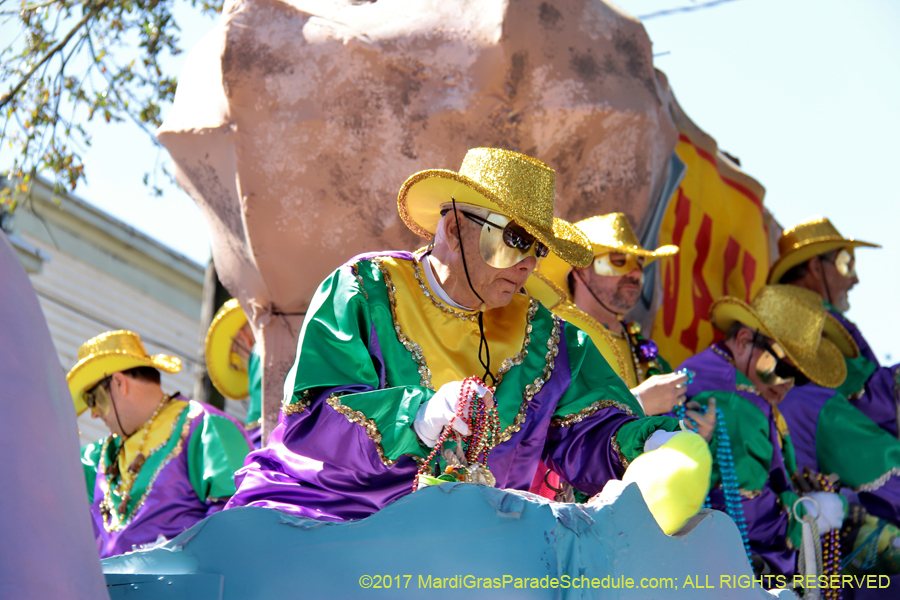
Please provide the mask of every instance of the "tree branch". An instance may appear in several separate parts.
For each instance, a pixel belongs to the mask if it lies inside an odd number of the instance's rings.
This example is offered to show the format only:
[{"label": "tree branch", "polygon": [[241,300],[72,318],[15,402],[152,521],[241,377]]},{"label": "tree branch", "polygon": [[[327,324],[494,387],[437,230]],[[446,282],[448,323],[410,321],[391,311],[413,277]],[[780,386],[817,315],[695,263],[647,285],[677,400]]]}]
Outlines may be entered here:
[{"label": "tree branch", "polygon": [[84,16],[62,40],[49,49],[47,53],[22,78],[11,90],[0,99],[0,109],[10,102],[13,98],[30,79],[37,70],[65,46],[77,32],[81,28],[92,19],[107,5],[109,0],[105,0],[92,7],[90,11]]}]

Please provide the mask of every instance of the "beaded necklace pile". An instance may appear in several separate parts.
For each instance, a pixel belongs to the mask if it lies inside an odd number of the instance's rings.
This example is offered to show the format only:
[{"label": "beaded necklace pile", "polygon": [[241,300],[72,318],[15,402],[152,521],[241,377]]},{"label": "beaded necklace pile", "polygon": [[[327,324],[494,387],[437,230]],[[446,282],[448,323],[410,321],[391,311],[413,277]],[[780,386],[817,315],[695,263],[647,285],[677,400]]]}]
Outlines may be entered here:
[{"label": "beaded necklace pile", "polygon": [[[486,402],[484,397],[477,394],[477,385],[485,385],[479,377],[469,377],[463,380],[457,404],[455,419],[459,419],[468,426],[471,435],[465,436],[456,433],[457,443],[456,451],[452,453],[443,450],[444,444],[453,432],[452,423],[447,425],[429,455],[420,464],[413,486],[413,492],[418,489],[421,481],[426,482],[430,485],[446,482],[462,482],[483,483],[494,486],[495,480],[486,463],[491,450],[500,440],[501,429],[496,404],[493,400]],[[439,458],[433,467],[432,461],[441,454],[448,463],[443,473],[436,477],[429,475],[439,463]]]},{"label": "beaded necklace pile", "polygon": [[[106,485],[104,491],[104,495],[99,507],[103,518],[104,527],[108,532],[111,527],[109,520],[114,513],[117,521],[121,522],[125,520],[131,498],[131,492],[135,482],[147,458],[143,452],[147,437],[156,419],[164,407],[168,405],[172,397],[166,394],[157,406],[149,420],[141,427],[143,431],[137,454],[127,469],[125,474],[120,474],[119,463],[120,455],[124,452],[126,440],[117,435],[111,436],[121,440],[114,459],[105,470]],[[112,494],[114,490],[122,498],[117,506],[113,501]],[[113,483],[118,478],[118,485]]]}]

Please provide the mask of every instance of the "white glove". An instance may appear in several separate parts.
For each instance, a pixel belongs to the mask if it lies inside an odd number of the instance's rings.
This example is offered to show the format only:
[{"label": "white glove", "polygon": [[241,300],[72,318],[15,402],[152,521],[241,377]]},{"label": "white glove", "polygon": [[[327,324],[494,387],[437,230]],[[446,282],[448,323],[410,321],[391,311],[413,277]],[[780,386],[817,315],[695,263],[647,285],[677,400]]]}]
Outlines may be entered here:
[{"label": "white glove", "polygon": [[[462,421],[456,417],[462,381],[454,381],[443,385],[428,402],[420,406],[413,424],[414,429],[420,440],[429,447],[435,447],[444,427],[452,423],[453,429],[467,437],[470,433],[468,426]],[[481,397],[491,392],[485,387],[476,383],[475,390]],[[469,410],[467,398],[463,413],[464,414]]]},{"label": "white glove", "polygon": [[644,452],[650,452],[659,448],[666,443],[673,437],[682,432],[670,432],[662,430],[657,430],[647,439],[644,445]]},{"label": "white glove", "polygon": [[816,523],[821,534],[840,528],[844,519],[844,507],[838,493],[817,491],[818,492],[810,492],[802,497],[812,498],[817,501],[821,511],[817,511],[817,506],[812,502],[804,502],[802,503],[807,513],[816,518]]}]

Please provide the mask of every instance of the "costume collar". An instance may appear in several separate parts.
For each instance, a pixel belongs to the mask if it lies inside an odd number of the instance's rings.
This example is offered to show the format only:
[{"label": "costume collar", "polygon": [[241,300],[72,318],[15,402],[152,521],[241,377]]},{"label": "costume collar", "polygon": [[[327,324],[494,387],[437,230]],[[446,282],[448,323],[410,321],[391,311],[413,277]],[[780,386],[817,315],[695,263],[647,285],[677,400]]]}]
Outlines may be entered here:
[{"label": "costume collar", "polygon": [[430,253],[422,256],[420,261],[423,266],[424,272],[429,285],[441,301],[456,309],[466,311],[474,311],[475,309],[463,306],[453,301],[442,287],[430,263]]}]

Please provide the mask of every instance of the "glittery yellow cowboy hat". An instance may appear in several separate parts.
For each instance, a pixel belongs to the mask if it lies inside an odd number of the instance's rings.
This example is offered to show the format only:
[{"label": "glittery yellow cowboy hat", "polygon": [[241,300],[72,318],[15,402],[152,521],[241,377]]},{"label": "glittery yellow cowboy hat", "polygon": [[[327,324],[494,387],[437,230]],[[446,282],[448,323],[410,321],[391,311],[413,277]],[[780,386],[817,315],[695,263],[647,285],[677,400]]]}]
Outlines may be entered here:
[{"label": "glittery yellow cowboy hat", "polygon": [[[624,213],[619,212],[592,217],[578,222],[574,225],[585,234],[591,244],[594,258],[613,251],[645,257],[644,266],[657,259],[678,254],[679,248],[674,245],[666,245],[654,250],[648,250],[642,247],[631,227]],[[542,261],[526,283],[526,290],[549,308],[562,301],[572,301],[566,278],[572,266],[551,255]]]},{"label": "glittery yellow cowboy hat", "polygon": [[829,220],[824,217],[819,217],[785,230],[778,241],[779,258],[771,267],[767,282],[772,283],[778,283],[787,271],[796,266],[804,263],[816,256],[841,248],[869,247],[880,248],[880,245],[858,240],[843,237]]},{"label": "glittery yellow cowboy hat", "polygon": [[726,296],[713,303],[710,309],[710,320],[719,331],[726,332],[734,322],[738,322],[777,342],[801,372],[814,382],[824,387],[837,388],[846,378],[846,367],[841,346],[850,356],[854,347],[847,344],[853,342],[848,333],[841,334],[839,329],[843,329],[837,321],[826,312],[820,299],[813,299],[799,287],[787,285],[771,285],[762,287],[749,305],[737,298]]},{"label": "glittery yellow cowboy hat", "polygon": [[232,351],[235,335],[248,321],[244,312],[236,299],[231,299],[223,304],[213,319],[205,340],[205,355],[207,371],[211,382],[224,397],[234,400],[243,400],[249,395],[249,376],[245,361],[237,354]]},{"label": "glittery yellow cowboy hat", "polygon": [[84,393],[109,375],[137,367],[152,367],[170,373],[175,373],[181,370],[181,359],[161,354],[149,356],[138,334],[125,330],[118,330],[101,334],[85,342],[78,350],[78,362],[68,373],[66,378],[75,406],[76,414],[79,415],[87,409]]},{"label": "glittery yellow cowboy hat", "polygon": [[507,150],[491,148],[476,148],[468,151],[458,172],[440,169],[422,171],[413,175],[403,183],[398,196],[398,207],[402,220],[415,233],[428,239],[434,236],[440,216],[441,208],[453,199],[457,202],[485,208],[506,215],[524,228],[566,262],[578,266],[586,266],[591,263],[592,257],[588,241],[581,232],[570,223],[553,217],[555,194],[555,172],[545,164],[533,158]]}]

